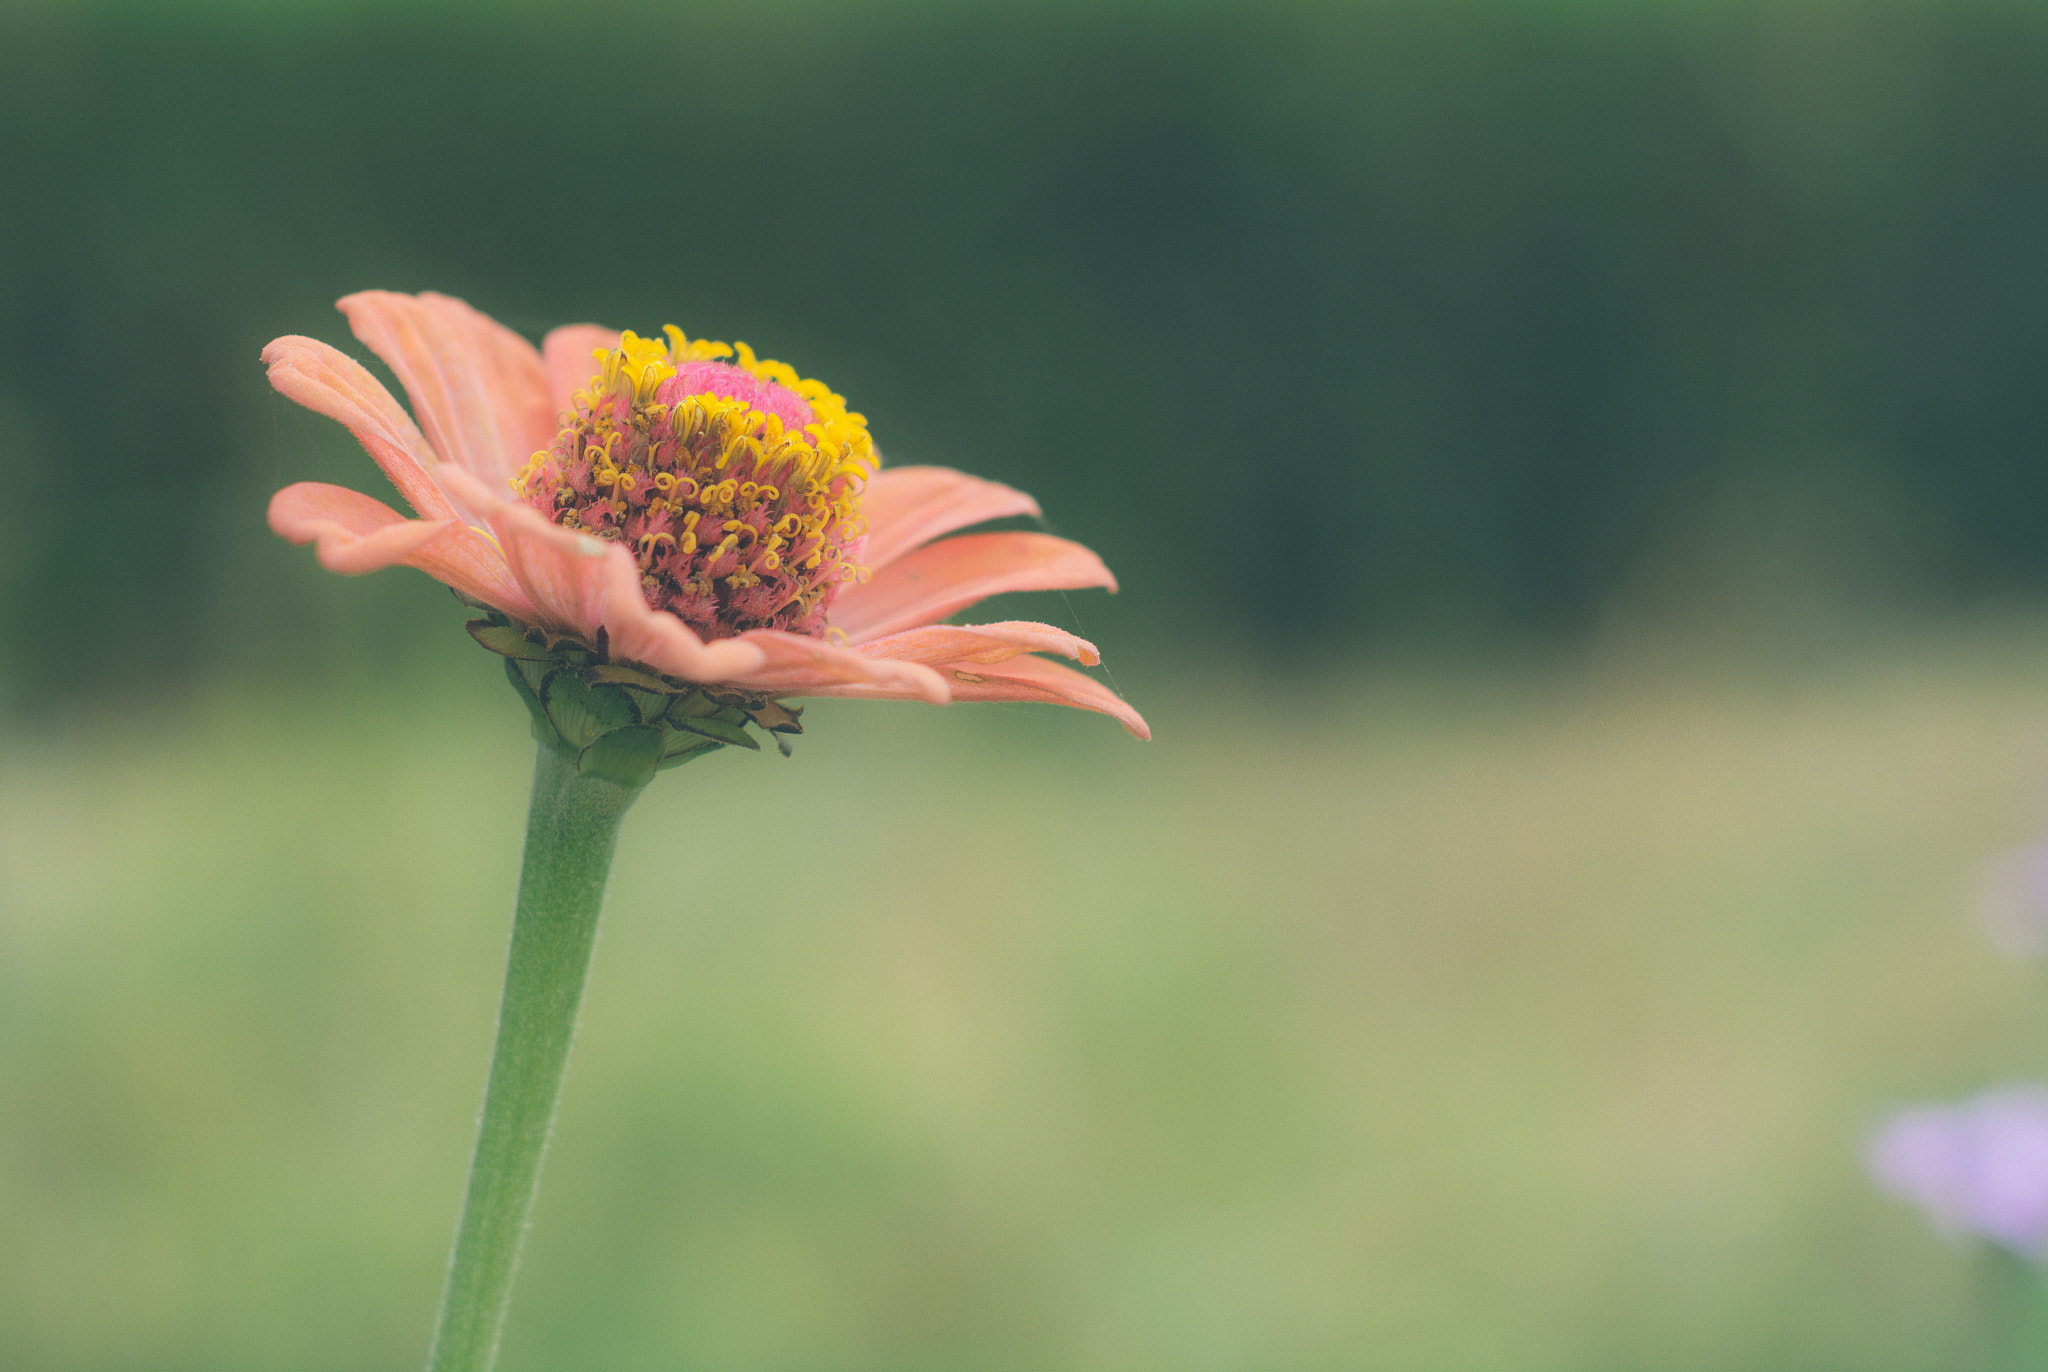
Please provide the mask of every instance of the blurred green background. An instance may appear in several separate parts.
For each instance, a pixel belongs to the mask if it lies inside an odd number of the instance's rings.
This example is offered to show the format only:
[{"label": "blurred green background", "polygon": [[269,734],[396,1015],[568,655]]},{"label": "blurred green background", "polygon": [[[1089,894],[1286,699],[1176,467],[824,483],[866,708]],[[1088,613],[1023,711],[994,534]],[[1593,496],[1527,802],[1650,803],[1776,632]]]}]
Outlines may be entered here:
[{"label": "blurred green background", "polygon": [[455,293],[531,335],[576,320],[746,340],[846,393],[893,460],[951,464],[1031,489],[1054,528],[1102,551],[1125,590],[996,606],[1092,636],[1159,741],[1054,709],[817,704],[795,759],[719,756],[660,781],[629,820],[575,1064],[502,1365],[522,1369],[1969,1368],[1989,1357],[1997,1297],[1982,1270],[1861,1179],[1859,1139],[1886,1104],[2048,1070],[2048,987],[1970,927],[1980,864],[2041,825],[2048,767],[2048,350],[2048,9],[2000,3],[928,3],[13,4],[0,19],[0,587],[0,1368],[175,1372],[411,1366],[423,1351],[482,1081],[530,758],[521,712],[442,588],[415,574],[336,579],[263,528],[269,493],[302,478],[381,488],[347,434],[269,393],[255,354],[285,331],[355,347],[331,300],[365,286]]}]

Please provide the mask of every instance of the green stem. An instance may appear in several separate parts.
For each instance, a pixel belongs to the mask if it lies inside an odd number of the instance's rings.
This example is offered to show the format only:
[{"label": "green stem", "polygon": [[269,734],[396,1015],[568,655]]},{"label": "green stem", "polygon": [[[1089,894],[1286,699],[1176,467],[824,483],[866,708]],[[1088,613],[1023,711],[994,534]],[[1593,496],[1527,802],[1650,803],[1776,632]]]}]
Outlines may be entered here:
[{"label": "green stem", "polygon": [[537,759],[523,865],[493,1059],[467,1191],[428,1366],[430,1372],[486,1372],[492,1366],[552,1126],[621,820],[640,790],[580,774],[575,759],[543,744]]}]

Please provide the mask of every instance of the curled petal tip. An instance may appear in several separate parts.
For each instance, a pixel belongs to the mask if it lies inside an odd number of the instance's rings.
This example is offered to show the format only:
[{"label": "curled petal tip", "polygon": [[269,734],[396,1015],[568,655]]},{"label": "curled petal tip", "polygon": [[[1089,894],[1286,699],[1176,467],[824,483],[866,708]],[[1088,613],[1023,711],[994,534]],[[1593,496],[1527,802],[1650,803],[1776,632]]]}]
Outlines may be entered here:
[{"label": "curled petal tip", "polygon": [[275,367],[294,344],[308,344],[314,341],[298,335],[286,335],[274,339],[265,345],[260,354],[260,361],[268,368]]},{"label": "curled petal tip", "polygon": [[274,533],[296,544],[314,543],[319,560],[327,570],[344,575],[359,575],[411,561],[426,548],[460,526],[456,520],[427,521],[408,519],[375,499],[346,489],[317,483],[299,483],[279,490],[268,504],[267,519]]},{"label": "curled petal tip", "polygon": [[948,683],[937,671],[919,664],[905,663],[891,663],[891,667],[899,670],[890,674],[898,678],[901,684],[927,703],[938,705],[948,705],[954,696]]},{"label": "curled petal tip", "polygon": [[1135,709],[1102,683],[1073,669],[1041,657],[1025,656],[974,671],[975,683],[955,688],[958,698],[972,700],[1036,700],[1077,707],[1106,714],[1118,720],[1136,739],[1151,740],[1151,729]]},{"label": "curled petal tip", "polygon": [[298,483],[276,492],[270,503],[267,516],[272,530],[295,544],[316,543],[321,565],[339,574],[356,575],[395,565],[414,566],[475,600],[529,620],[535,611],[513,581],[498,548],[484,535],[455,518],[410,521],[382,502],[356,491],[320,483]]}]

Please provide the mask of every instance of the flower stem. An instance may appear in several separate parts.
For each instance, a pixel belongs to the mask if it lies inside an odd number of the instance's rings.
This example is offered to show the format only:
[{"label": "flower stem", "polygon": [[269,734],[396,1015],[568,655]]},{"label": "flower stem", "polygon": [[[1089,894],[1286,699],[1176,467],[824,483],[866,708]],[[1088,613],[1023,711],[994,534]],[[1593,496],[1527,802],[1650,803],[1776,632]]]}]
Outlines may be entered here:
[{"label": "flower stem", "polygon": [[537,758],[524,858],[494,1052],[468,1186],[428,1365],[429,1372],[486,1372],[492,1366],[552,1126],[621,820],[640,790],[581,774],[574,758],[543,744]]}]

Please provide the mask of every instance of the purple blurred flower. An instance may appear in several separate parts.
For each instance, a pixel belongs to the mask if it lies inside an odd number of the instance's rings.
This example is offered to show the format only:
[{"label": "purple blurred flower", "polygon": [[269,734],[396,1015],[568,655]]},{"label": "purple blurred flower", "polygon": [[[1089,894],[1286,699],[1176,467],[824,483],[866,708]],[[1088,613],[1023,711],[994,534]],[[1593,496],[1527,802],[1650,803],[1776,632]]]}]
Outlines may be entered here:
[{"label": "purple blurred flower", "polygon": [[1987,934],[2000,951],[2012,957],[2038,957],[2048,953],[2048,840],[2013,849],[1986,863],[1982,879],[1981,915]]},{"label": "purple blurred flower", "polygon": [[1869,1170],[1883,1189],[1924,1209],[1937,1229],[1950,1236],[1980,1236],[2028,1257],[2041,1258],[2048,1247],[2048,1088],[2029,1084],[1991,1091],[1950,1106],[1919,1107],[1899,1112],[1874,1134],[1866,1157]]}]

